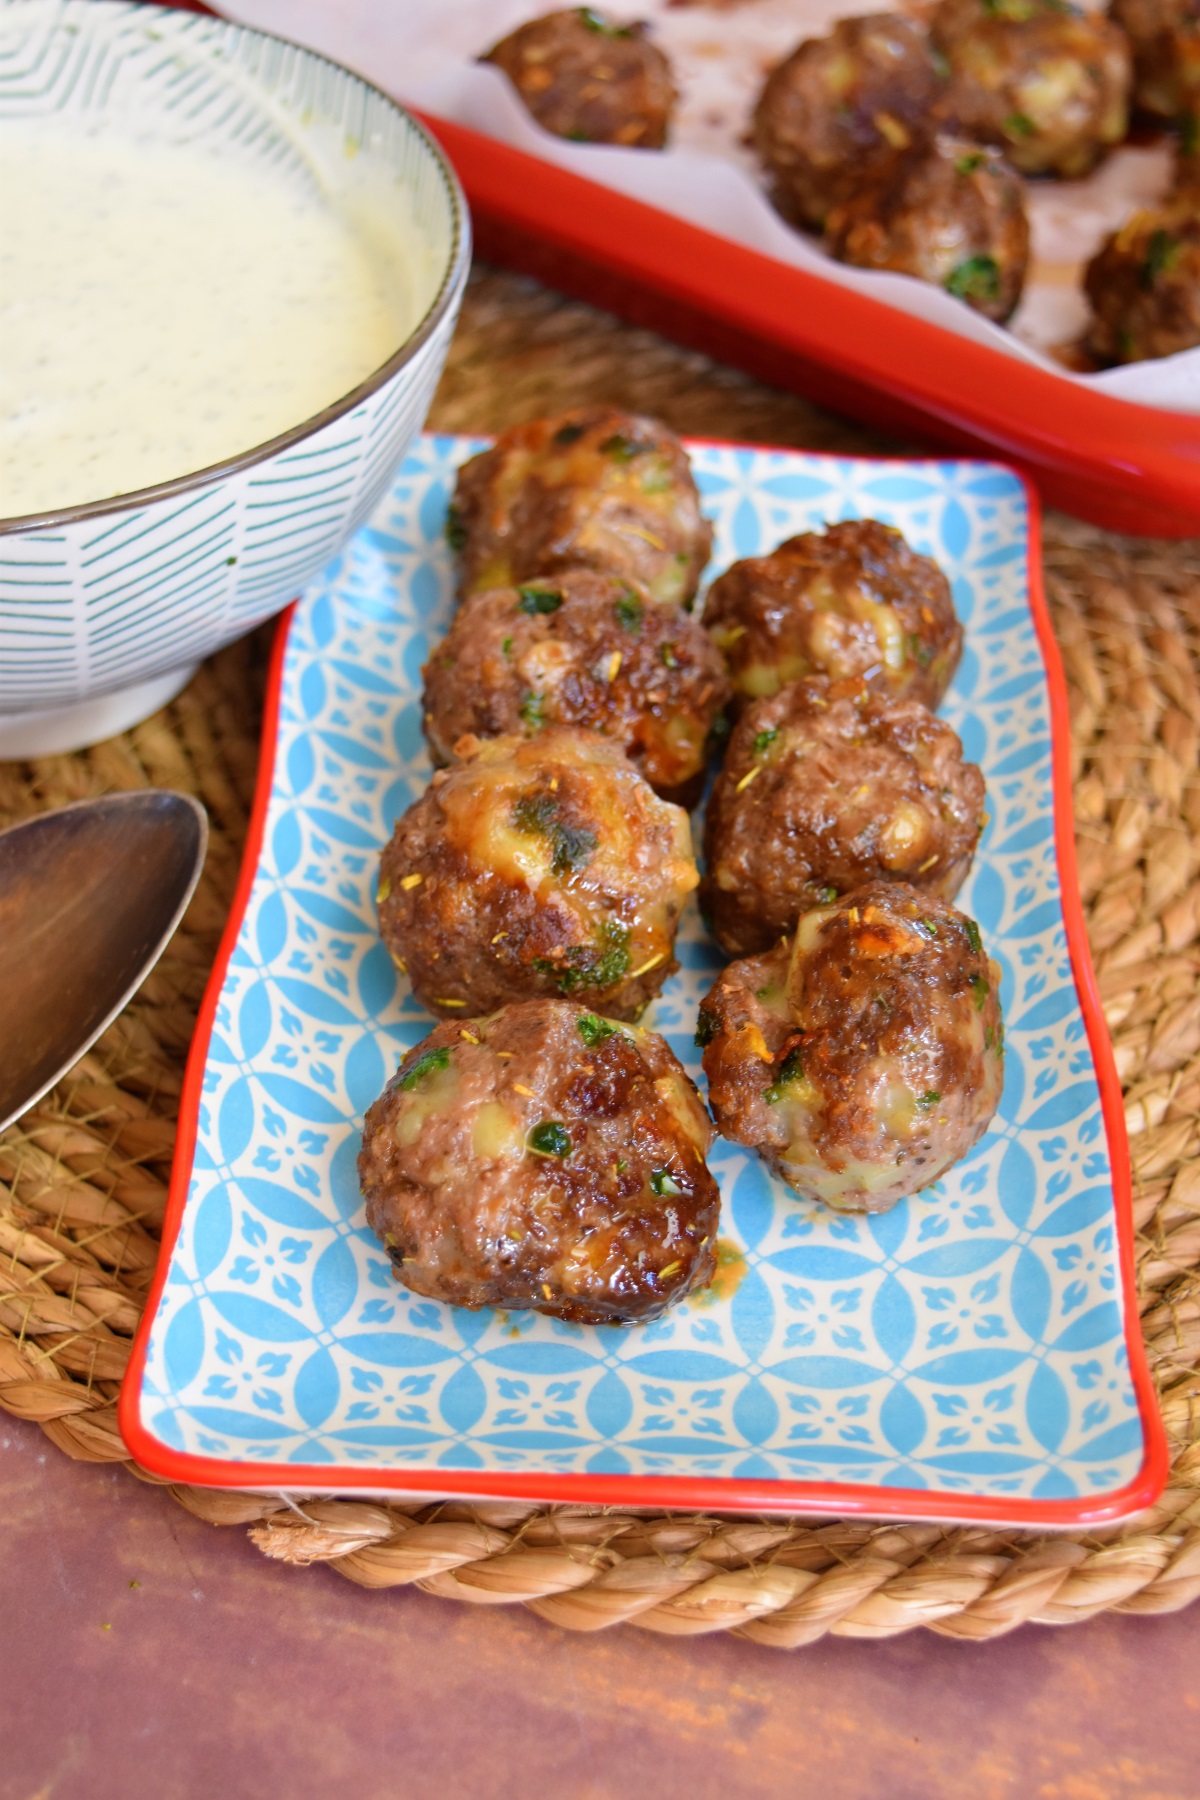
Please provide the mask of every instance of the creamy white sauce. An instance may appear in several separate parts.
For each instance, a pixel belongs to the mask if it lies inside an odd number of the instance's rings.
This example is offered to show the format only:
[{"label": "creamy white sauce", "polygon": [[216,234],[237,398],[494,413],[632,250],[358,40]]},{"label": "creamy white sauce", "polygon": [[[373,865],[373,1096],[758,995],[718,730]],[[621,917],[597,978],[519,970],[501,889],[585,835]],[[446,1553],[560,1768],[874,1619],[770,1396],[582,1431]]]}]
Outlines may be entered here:
[{"label": "creamy white sauce", "polygon": [[61,120],[0,122],[0,519],[107,498],[190,473],[250,449],[309,418],[356,386],[395,351],[417,323],[413,302],[385,257],[296,174],[191,148],[83,132]]}]

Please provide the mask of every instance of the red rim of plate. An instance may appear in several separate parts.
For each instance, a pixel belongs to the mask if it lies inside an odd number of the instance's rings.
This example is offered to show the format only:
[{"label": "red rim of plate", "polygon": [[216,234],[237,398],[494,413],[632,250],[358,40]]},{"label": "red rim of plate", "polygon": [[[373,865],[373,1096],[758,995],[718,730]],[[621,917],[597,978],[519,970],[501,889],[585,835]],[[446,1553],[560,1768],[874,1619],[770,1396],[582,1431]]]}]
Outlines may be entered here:
[{"label": "red rim of plate", "polygon": [[[189,1194],[208,1051],[217,1008],[256,878],[274,780],[284,663],[296,603],[280,616],[268,676],[255,798],[234,900],[197,1019],[182,1088],[178,1130],[158,1261],[119,1397],[118,1426],[131,1455],[145,1470],[176,1483],[236,1489],[394,1492],[670,1510],[872,1517],[1069,1528],[1091,1527],[1122,1519],[1152,1504],[1165,1486],[1169,1455],[1140,1330],[1135,1270],[1131,1172],[1123,1099],[1091,962],[1076,869],[1070,772],[1070,724],[1066,683],[1041,579],[1039,506],[1035,489],[1018,471],[1010,471],[1022,483],[1028,508],[1026,572],[1030,607],[1043,658],[1049,697],[1056,860],[1070,961],[1097,1077],[1111,1165],[1121,1277],[1124,1336],[1143,1431],[1144,1457],[1138,1475],[1124,1487],[1101,1496],[1045,1501],[828,1482],[770,1481],[721,1477],[396,1470],[246,1462],[199,1456],[170,1447],[148,1430],[141,1419],[141,1400],[148,1347]],[[889,466],[911,466],[912,458],[843,458]],[[780,446],[740,444],[725,447],[779,450]]]}]

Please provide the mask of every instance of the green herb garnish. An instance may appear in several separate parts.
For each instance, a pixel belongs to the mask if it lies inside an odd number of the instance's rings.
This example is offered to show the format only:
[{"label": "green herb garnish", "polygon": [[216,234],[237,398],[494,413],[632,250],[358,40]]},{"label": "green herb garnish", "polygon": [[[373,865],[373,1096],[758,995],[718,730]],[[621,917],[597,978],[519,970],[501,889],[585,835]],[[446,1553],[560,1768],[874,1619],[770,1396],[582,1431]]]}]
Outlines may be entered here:
[{"label": "green herb garnish", "polygon": [[931,1090],[918,1097],[916,1103],[918,1107],[928,1109],[938,1104],[941,1099],[941,1093]]},{"label": "green herb garnish", "polygon": [[445,540],[453,552],[460,552],[466,545],[468,533],[459,508],[452,503],[448,508],[444,530]]},{"label": "green herb garnish", "polygon": [[644,615],[644,606],[632,589],[628,589],[614,602],[614,611],[619,622],[625,630],[632,632],[640,631]]},{"label": "green herb garnish", "polygon": [[1159,227],[1151,235],[1148,242],[1147,252],[1139,273],[1139,283],[1143,290],[1151,289],[1161,274],[1168,273],[1177,259],[1179,251],[1179,242],[1170,232]]},{"label": "green herb garnish", "polygon": [[757,732],[753,742],[753,756],[757,758],[765,753],[778,737],[779,733],[779,727],[774,727]]},{"label": "green herb garnish", "polygon": [[989,255],[976,255],[957,265],[946,278],[943,284],[947,291],[964,301],[992,303],[998,300],[1000,292],[1000,270],[996,259]]},{"label": "green herb garnish", "polygon": [[572,1146],[569,1134],[562,1124],[548,1120],[539,1123],[530,1129],[526,1137],[526,1148],[534,1154],[545,1157],[565,1158],[570,1154]]},{"label": "green herb garnish", "polygon": [[977,923],[969,917],[964,917],[963,926],[970,948],[977,954],[981,954],[983,949],[982,939]]},{"label": "green herb garnish", "polygon": [[981,975],[972,978],[970,983],[974,997],[975,1009],[981,1011],[985,1005],[990,993],[989,983]]},{"label": "green herb garnish", "polygon": [[630,931],[606,919],[597,931],[598,947],[571,946],[558,958],[536,958],[533,964],[535,970],[553,980],[560,993],[566,995],[587,987],[601,989],[615,985],[627,974],[630,960]]},{"label": "green herb garnish", "polygon": [[520,597],[517,604],[517,610],[529,616],[548,615],[558,610],[563,605],[563,594],[555,589],[530,586],[520,586],[517,590]]},{"label": "green herb garnish", "polygon": [[615,25],[589,7],[577,8],[577,16],[582,24],[590,31],[603,36],[628,39],[634,35],[632,27]]},{"label": "green herb garnish", "polygon": [[621,433],[614,433],[599,445],[600,452],[622,462],[630,461],[645,450],[646,446],[638,443]]},{"label": "green herb garnish", "polygon": [[541,730],[545,722],[544,715],[545,697],[532,691],[527,692],[518,709],[519,717],[531,730]]},{"label": "green herb garnish", "polygon": [[660,646],[660,659],[665,667],[669,669],[676,669],[679,665],[675,651],[675,647],[673,643],[665,643]]},{"label": "green herb garnish", "polygon": [[975,172],[987,162],[986,154],[980,151],[974,151],[966,154],[956,159],[955,166],[956,172],[963,176],[967,176]]},{"label": "green herb garnish", "polygon": [[650,1173],[649,1182],[652,1192],[659,1197],[679,1196],[683,1191],[682,1187],[674,1179],[667,1168],[655,1168]]},{"label": "green herb garnish", "polygon": [[576,1027],[585,1045],[591,1048],[602,1043],[612,1036],[620,1034],[617,1026],[593,1013],[584,1013],[576,1018]]},{"label": "green herb garnish", "polygon": [[554,875],[560,877],[575,873],[589,861],[597,845],[596,835],[587,829],[566,824],[558,817],[558,802],[550,793],[523,795],[513,808],[512,822],[520,832],[547,838],[552,850],[551,870]]},{"label": "green herb garnish", "polygon": [[1026,139],[1035,135],[1037,131],[1037,127],[1035,123],[1029,116],[1019,112],[1014,112],[1004,122],[1003,129],[1006,136],[1016,139]]},{"label": "green herb garnish", "polygon": [[704,1048],[710,1044],[719,1032],[721,1023],[719,1016],[708,1008],[701,1006],[698,1013],[694,1042],[697,1047]]},{"label": "green herb garnish", "polygon": [[450,1062],[450,1046],[440,1046],[424,1052],[399,1080],[399,1088],[404,1091],[413,1091],[429,1074],[447,1069]]},{"label": "green herb garnish", "polygon": [[802,1054],[801,1046],[795,1045],[788,1051],[772,1083],[765,1091],[765,1098],[768,1104],[777,1104],[784,1096],[784,1091],[787,1085],[802,1077],[803,1073]]}]

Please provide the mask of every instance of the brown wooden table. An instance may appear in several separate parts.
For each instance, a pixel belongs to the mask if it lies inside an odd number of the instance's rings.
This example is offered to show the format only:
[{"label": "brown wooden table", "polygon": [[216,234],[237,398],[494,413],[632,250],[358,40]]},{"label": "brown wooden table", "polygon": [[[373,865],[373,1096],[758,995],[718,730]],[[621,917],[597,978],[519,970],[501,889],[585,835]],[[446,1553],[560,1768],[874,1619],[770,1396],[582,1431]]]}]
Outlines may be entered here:
[{"label": "brown wooden table", "polygon": [[122,1470],[67,1462],[32,1426],[0,1417],[0,1798],[7,1800],[533,1800],[729,1800],[762,1795],[846,1800],[1195,1800],[1200,1793],[1200,1616],[1193,1611],[1155,1619],[1107,1615],[1065,1630],[1030,1627],[981,1647],[918,1632],[876,1643],[834,1639],[789,1655],[725,1637],[664,1639],[625,1628],[592,1637],[565,1633],[516,1608],[465,1608],[413,1590],[366,1593],[325,1568],[291,1569],[263,1558],[240,1531],[210,1528]]}]

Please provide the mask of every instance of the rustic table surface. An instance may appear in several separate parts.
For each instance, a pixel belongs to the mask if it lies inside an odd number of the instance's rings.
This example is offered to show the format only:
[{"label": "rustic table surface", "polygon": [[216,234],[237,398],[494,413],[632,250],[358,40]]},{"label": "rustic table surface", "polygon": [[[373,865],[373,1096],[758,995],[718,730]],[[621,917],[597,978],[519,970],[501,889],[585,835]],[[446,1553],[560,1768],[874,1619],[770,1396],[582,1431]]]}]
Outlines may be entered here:
[{"label": "rustic table surface", "polygon": [[[1145,1618],[1107,1613],[1067,1630],[1031,1626],[980,1646],[917,1631],[881,1642],[833,1638],[789,1654],[724,1635],[671,1638],[623,1628],[596,1635],[567,1634],[517,1607],[463,1607],[409,1588],[367,1593],[326,1567],[292,1568],[265,1559],[240,1529],[214,1530],[118,1466],[71,1462],[31,1424],[0,1416],[0,1800],[103,1800],[351,1795],[366,1800],[452,1795],[596,1797],[811,1794],[825,1800],[932,1800],[968,1794],[977,1800],[1197,1800],[1200,1785],[1200,1611]],[[577,400],[603,398],[661,413],[679,430],[840,450],[903,449],[504,275],[477,274],[433,420],[444,430],[484,430]]]},{"label": "rustic table surface", "polygon": [[1200,1791],[1200,1616],[1194,1610],[1155,1619],[1107,1614],[1064,1630],[1029,1626],[995,1642],[975,1646],[920,1631],[877,1643],[832,1638],[791,1654],[722,1636],[668,1639],[624,1627],[599,1635],[567,1634],[516,1607],[464,1607],[410,1589],[367,1593],[326,1568],[294,1569],[264,1559],[241,1532],[208,1527],[121,1469],[70,1463],[32,1425],[0,1422],[0,1742],[2,1800],[256,1800],[286,1793],[290,1800],[441,1800],[445,1797],[695,1800],[771,1795],[860,1800],[1195,1800]]}]

